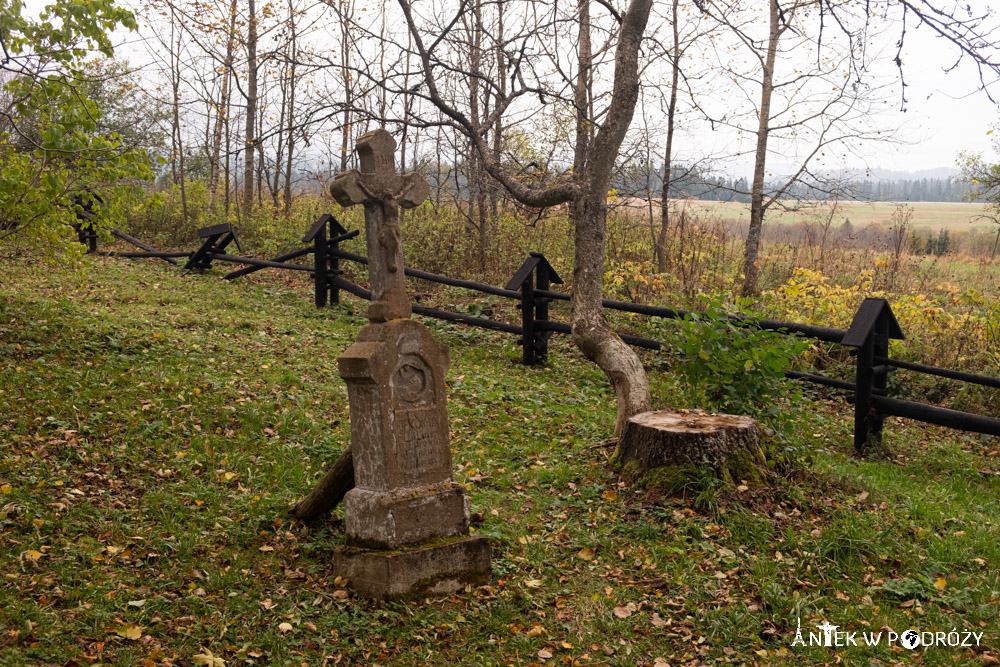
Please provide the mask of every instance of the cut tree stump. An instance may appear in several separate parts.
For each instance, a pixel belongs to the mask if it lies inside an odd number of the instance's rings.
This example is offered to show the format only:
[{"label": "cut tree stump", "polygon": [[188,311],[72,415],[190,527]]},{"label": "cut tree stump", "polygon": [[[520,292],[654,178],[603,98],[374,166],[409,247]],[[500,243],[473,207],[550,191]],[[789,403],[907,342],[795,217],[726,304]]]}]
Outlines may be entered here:
[{"label": "cut tree stump", "polygon": [[727,483],[760,484],[767,478],[767,465],[760,444],[760,427],[751,417],[709,413],[702,410],[684,411],[655,411],[638,414],[627,420],[614,456],[614,461],[628,477],[638,479],[648,486],[675,487],[680,479],[699,470],[710,468]]},{"label": "cut tree stump", "polygon": [[307,496],[294,507],[291,512],[296,519],[305,522],[311,522],[323,516],[334,508],[354,486],[354,468],[352,452],[349,446],[338,458],[320,481]]}]

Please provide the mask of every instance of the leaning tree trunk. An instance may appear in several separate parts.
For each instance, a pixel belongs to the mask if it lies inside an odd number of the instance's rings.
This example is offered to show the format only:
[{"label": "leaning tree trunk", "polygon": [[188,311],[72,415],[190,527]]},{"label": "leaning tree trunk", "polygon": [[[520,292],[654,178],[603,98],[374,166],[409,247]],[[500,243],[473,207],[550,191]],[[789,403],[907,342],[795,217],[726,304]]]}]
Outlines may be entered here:
[{"label": "leaning tree trunk", "polygon": [[758,485],[767,479],[767,465],[760,443],[760,429],[756,420],[746,416],[712,414],[699,409],[679,412],[663,411],[647,412],[633,416],[627,421],[614,456],[615,463],[627,476],[638,479],[647,486],[673,486],[675,490],[683,487],[685,478],[710,468],[727,484],[743,483]]},{"label": "leaning tree trunk", "polygon": [[574,341],[581,351],[605,373],[615,391],[618,409],[614,433],[619,436],[628,417],[650,410],[650,387],[642,362],[635,351],[624,342],[611,328],[604,315],[602,304],[603,272],[605,254],[606,202],[603,192],[599,196],[586,198],[574,203],[575,243],[575,263],[572,298],[572,332]]},{"label": "leaning tree trunk", "polygon": [[[650,409],[650,391],[647,377],[639,356],[612,331],[603,313],[602,296],[606,241],[607,195],[617,157],[633,116],[639,93],[638,52],[653,0],[632,0],[622,22],[615,58],[615,72],[611,103],[597,134],[591,139],[595,120],[591,114],[577,125],[577,145],[574,166],[580,189],[572,204],[573,223],[575,228],[575,255],[572,307],[572,329],[574,341],[584,354],[604,372],[615,390],[618,408],[614,435],[620,434],[628,417]],[[580,0],[580,76],[576,86],[577,115],[582,116],[592,103],[590,63],[589,0]]]},{"label": "leaning tree trunk", "polygon": [[354,469],[352,452],[349,446],[340,456],[310,493],[291,510],[292,516],[304,522],[309,522],[320,518],[334,508],[354,486]]}]

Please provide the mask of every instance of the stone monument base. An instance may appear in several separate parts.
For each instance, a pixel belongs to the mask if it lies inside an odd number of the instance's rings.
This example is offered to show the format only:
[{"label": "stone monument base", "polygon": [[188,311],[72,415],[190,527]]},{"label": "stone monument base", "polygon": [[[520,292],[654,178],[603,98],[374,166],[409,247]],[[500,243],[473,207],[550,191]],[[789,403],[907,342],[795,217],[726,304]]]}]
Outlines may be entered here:
[{"label": "stone monument base", "polygon": [[345,495],[345,528],[356,544],[379,549],[395,549],[407,544],[415,544],[433,539],[469,534],[468,494],[465,487],[452,481],[417,488],[402,488],[384,492],[356,487]]},{"label": "stone monument base", "polygon": [[373,598],[384,599],[440,593],[448,593],[460,590],[467,584],[484,584],[490,579],[490,545],[486,536],[462,536],[424,545],[385,551],[346,547],[338,548],[335,553],[334,568],[338,575],[345,577],[352,588],[362,595]]}]

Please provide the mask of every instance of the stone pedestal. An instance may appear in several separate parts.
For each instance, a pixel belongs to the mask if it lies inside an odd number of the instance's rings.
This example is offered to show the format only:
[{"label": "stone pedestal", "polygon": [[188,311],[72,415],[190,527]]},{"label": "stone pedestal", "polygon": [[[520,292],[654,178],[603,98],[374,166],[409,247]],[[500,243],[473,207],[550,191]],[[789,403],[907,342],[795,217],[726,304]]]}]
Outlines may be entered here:
[{"label": "stone pedestal", "polygon": [[490,550],[487,538],[480,536],[465,536],[398,550],[375,550],[344,547],[335,552],[335,571],[348,580],[350,586],[359,593],[372,598],[385,599],[455,592],[469,585],[487,584],[490,576]]},{"label": "stone pedestal", "polygon": [[435,340],[421,323],[406,318],[366,325],[358,339],[339,359],[340,376],[347,382],[350,404],[352,446],[355,469],[355,487],[345,497],[345,521],[349,545],[337,551],[335,568],[363,594],[383,598],[414,593],[455,591],[466,583],[485,580],[489,575],[489,545],[484,538],[469,537],[469,503],[466,488],[453,481],[446,402],[445,377],[448,366],[448,348]]}]

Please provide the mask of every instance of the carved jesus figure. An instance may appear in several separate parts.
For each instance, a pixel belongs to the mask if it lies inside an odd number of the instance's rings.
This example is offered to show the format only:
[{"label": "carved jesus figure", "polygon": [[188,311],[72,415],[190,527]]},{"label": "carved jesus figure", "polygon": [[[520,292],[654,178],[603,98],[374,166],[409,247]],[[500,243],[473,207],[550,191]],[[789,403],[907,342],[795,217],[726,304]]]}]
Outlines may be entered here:
[{"label": "carved jesus figure", "polygon": [[372,304],[368,310],[369,321],[378,322],[408,318],[411,310],[405,287],[399,213],[399,207],[410,208],[418,205],[429,196],[429,188],[423,177],[416,173],[400,175],[395,172],[394,162],[395,142],[387,131],[379,128],[360,137],[356,149],[359,155],[360,169],[343,172],[336,177],[330,188],[332,196],[343,206],[364,205],[370,280],[372,291]]}]

